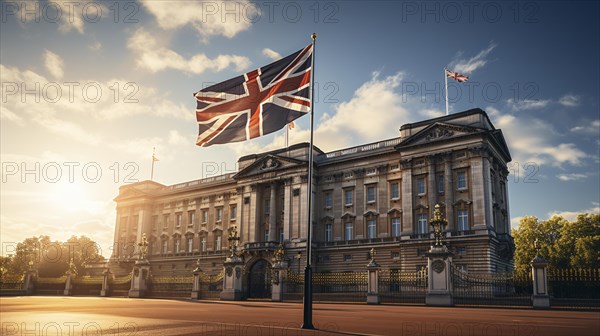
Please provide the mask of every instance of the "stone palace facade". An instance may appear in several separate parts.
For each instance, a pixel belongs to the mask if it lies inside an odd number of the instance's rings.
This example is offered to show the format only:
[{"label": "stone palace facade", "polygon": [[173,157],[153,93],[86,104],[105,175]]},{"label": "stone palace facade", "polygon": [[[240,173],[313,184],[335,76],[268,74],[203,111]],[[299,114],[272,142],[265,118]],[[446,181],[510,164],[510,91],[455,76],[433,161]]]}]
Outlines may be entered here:
[{"label": "stone palace facade", "polygon": [[[483,110],[472,110],[401,126],[400,137],[326,153],[314,147],[315,167],[313,241],[314,272],[364,271],[369,259],[369,250],[375,248],[379,265],[392,270],[415,271],[426,266],[425,253],[434,240],[429,223],[435,204],[440,204],[449,223],[445,230],[445,241],[454,255],[454,264],[471,272],[502,272],[512,270],[514,245],[511,235],[507,185],[507,164],[511,157],[501,130],[495,128]],[[289,269],[301,272],[306,262],[307,202],[307,168],[309,144],[301,143],[277,150],[240,157],[238,172],[167,186],[150,180],[122,186],[116,199],[117,215],[111,264],[128,273],[136,256],[136,247],[145,232],[149,242],[148,256],[153,274],[174,275],[191,273],[199,258],[201,268],[208,273],[221,271],[228,252],[228,229],[235,225],[239,233],[247,277],[267,275],[273,253],[282,244]]]}]

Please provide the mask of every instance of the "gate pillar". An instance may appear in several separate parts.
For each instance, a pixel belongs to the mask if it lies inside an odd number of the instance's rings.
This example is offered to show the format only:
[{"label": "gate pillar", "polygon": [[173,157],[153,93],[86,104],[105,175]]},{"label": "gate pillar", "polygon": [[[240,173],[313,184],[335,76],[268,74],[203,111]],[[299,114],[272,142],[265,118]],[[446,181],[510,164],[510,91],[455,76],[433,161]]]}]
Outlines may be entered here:
[{"label": "gate pillar", "polygon": [[202,271],[200,267],[200,258],[198,258],[197,262],[197,266],[193,271],[193,282],[191,294],[191,299],[195,299],[197,300],[201,298],[201,293],[200,278]]},{"label": "gate pillar", "polygon": [[375,250],[373,247],[370,252],[371,258],[370,262],[367,264],[368,282],[367,300],[367,304],[378,304],[380,303],[378,291],[378,282],[379,284],[378,274],[380,266],[375,260]]},{"label": "gate pillar", "polygon": [[539,247],[537,239],[534,244],[538,253],[536,257],[532,260],[531,264],[532,268],[533,290],[532,300],[533,304],[533,308],[541,309],[550,308],[550,300],[548,292],[547,279],[547,267],[548,263],[543,257],[539,255]]},{"label": "gate pillar", "polygon": [[220,295],[220,300],[237,301],[242,300],[242,279],[243,261],[239,256],[234,256],[226,259],[224,263],[223,289]]},{"label": "gate pillar", "polygon": [[278,249],[274,252],[272,269],[273,273],[272,280],[272,292],[271,297],[272,301],[283,301],[283,294],[286,289],[285,287],[288,266],[286,261],[283,260],[284,252],[282,243],[280,244]]},{"label": "gate pillar", "polygon": [[434,229],[435,239],[435,243],[426,254],[428,261],[428,287],[426,297],[426,305],[437,306],[453,306],[451,276],[452,254],[447,247],[442,241],[442,232],[447,223],[441,211],[441,206],[436,203],[433,215],[433,219],[430,223]]},{"label": "gate pillar", "polygon": [[133,269],[131,281],[131,285],[130,289],[128,293],[128,297],[132,298],[137,298],[144,297],[148,288],[148,284],[150,272],[150,264],[146,257],[147,250],[148,244],[145,232],[142,236],[142,241],[138,243],[139,249],[139,259],[135,263]]},{"label": "gate pillar", "polygon": [[103,275],[102,288],[100,292],[100,296],[102,297],[106,297],[110,295],[110,282],[112,278],[113,274],[107,266],[103,272]]}]

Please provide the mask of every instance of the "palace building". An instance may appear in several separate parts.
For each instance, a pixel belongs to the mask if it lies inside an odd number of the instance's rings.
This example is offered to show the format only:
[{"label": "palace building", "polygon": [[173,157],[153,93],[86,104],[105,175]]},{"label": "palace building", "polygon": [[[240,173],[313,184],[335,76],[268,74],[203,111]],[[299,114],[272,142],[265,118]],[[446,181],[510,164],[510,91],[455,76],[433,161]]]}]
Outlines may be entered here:
[{"label": "palace building", "polygon": [[[369,260],[369,251],[374,247],[380,266],[393,270],[416,271],[426,266],[425,253],[434,240],[429,222],[435,204],[440,204],[448,222],[444,240],[452,252],[454,265],[470,272],[503,272],[512,270],[514,245],[510,232],[510,222],[507,187],[507,164],[511,157],[501,130],[495,128],[483,110],[474,109],[463,112],[404,125],[396,138],[325,153],[314,147],[313,268],[317,272],[363,271]],[[238,159],[238,172],[167,186],[150,180],[122,186],[116,199],[117,215],[111,264],[129,272],[131,263],[136,257],[136,247],[144,233],[149,241],[148,254],[152,274],[190,274],[200,259],[200,267],[207,272],[223,270],[223,262],[228,253],[228,228],[237,226],[246,276],[264,272],[271,266],[273,253],[282,244],[290,270],[302,271],[306,262],[307,223],[307,175],[309,144],[300,142],[287,148],[244,156]]]}]

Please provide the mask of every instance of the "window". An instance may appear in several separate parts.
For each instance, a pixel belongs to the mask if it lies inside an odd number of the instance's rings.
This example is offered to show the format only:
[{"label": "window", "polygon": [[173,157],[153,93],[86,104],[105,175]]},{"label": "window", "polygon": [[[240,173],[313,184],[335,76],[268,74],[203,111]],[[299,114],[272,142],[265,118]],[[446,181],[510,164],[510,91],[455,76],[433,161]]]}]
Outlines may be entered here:
[{"label": "window", "polygon": [[464,210],[458,210],[457,214],[458,230],[460,231],[464,231],[469,230],[468,215],[468,211],[463,209]]},{"label": "window", "polygon": [[268,200],[265,200],[264,209],[265,209],[264,211],[265,215],[271,214],[270,213],[270,199],[266,199]]},{"label": "window", "polygon": [[236,220],[237,212],[237,205],[234,205],[230,207],[230,220]]},{"label": "window", "polygon": [[168,228],[169,220],[169,214],[165,214],[164,216],[163,214],[163,228],[166,229]]},{"label": "window", "polygon": [[265,229],[264,234],[264,240],[265,242],[269,241],[269,230],[267,229]]},{"label": "window", "polygon": [[457,173],[457,188],[458,190],[462,190],[467,189],[467,185],[466,172],[462,171]]},{"label": "window", "polygon": [[391,165],[390,168],[390,170],[394,171],[395,170],[399,170],[399,165],[395,164],[396,165]]},{"label": "window", "polygon": [[376,187],[374,186],[368,186],[367,189],[367,203],[375,203],[376,199]]},{"label": "window", "polygon": [[195,211],[190,211],[188,214],[189,221],[188,223],[190,226],[194,224],[195,222]]},{"label": "window", "polygon": [[327,192],[324,194],[325,200],[324,198],[325,208],[330,209],[332,206],[332,196],[331,192]]},{"label": "window", "polygon": [[425,213],[421,214],[418,214],[417,217],[417,233],[420,234],[424,234],[428,232],[428,223],[427,214]]},{"label": "window", "polygon": [[467,251],[466,253],[466,248],[464,247],[457,247],[456,250],[456,254],[459,255],[466,255]]},{"label": "window", "polygon": [[344,234],[345,240],[352,240],[353,238],[353,223],[351,222],[346,222],[344,227],[345,229]]},{"label": "window", "polygon": [[372,219],[367,221],[367,231],[368,235],[367,238],[370,239],[376,238],[376,220]]},{"label": "window", "polygon": [[284,230],[285,229],[281,228],[279,230],[279,241],[281,244],[284,240]]},{"label": "window", "polygon": [[445,183],[444,179],[444,175],[439,175],[438,178],[438,193],[444,193],[444,183]]},{"label": "window", "polygon": [[179,253],[180,249],[180,239],[176,239],[175,242],[175,253]]},{"label": "window", "polygon": [[201,215],[202,223],[207,223],[208,221],[208,211],[206,209],[202,209],[204,210],[201,210]]},{"label": "window", "polygon": [[375,175],[376,173],[376,169],[374,168],[369,168],[371,169],[367,169],[366,174],[367,175]]},{"label": "window", "polygon": [[352,256],[350,255],[344,255],[344,261],[350,261],[352,260]]},{"label": "window", "polygon": [[[391,254],[391,258],[396,259],[400,258],[400,252],[396,251],[392,251]],[[399,270],[395,270],[397,274],[397,272]]]},{"label": "window", "polygon": [[347,206],[351,206],[353,203],[353,190],[351,189],[347,190],[345,190],[344,193],[345,205]]},{"label": "window", "polygon": [[397,217],[391,219],[391,235],[394,237],[398,237],[400,236],[401,226],[401,221],[399,217]]},{"label": "window", "polygon": [[192,253],[193,245],[193,239],[192,237],[188,237],[187,242],[187,251],[188,253]]},{"label": "window", "polygon": [[166,240],[164,240],[162,244],[162,254],[166,255],[168,252],[168,241]]},{"label": "window", "polygon": [[421,177],[419,178],[417,178],[417,193],[418,195],[422,195],[425,194],[426,190],[425,185],[425,178]]},{"label": "window", "polygon": [[294,198],[295,196],[299,196],[300,194],[300,189],[298,188],[294,188],[293,190],[293,194]]},{"label": "window", "polygon": [[200,245],[201,251],[202,252],[206,252],[206,237],[202,237]]},{"label": "window", "polygon": [[392,200],[396,200],[400,198],[399,187],[399,183],[397,182],[395,182],[390,184],[390,196]]},{"label": "window", "polygon": [[220,222],[222,221],[223,209],[223,207],[222,209],[221,207],[216,209],[216,222]]},{"label": "window", "polygon": [[152,216],[152,220],[151,218],[152,224],[152,230],[154,231],[158,231],[158,216]]},{"label": "window", "polygon": [[182,222],[182,215],[181,213],[177,213],[176,216],[176,226],[179,227],[181,226]]},{"label": "window", "polygon": [[325,241],[329,242],[332,241],[332,224],[326,224],[325,227]]},{"label": "window", "polygon": [[222,239],[220,234],[216,236],[215,241],[215,251],[220,251],[221,249],[221,241]]}]

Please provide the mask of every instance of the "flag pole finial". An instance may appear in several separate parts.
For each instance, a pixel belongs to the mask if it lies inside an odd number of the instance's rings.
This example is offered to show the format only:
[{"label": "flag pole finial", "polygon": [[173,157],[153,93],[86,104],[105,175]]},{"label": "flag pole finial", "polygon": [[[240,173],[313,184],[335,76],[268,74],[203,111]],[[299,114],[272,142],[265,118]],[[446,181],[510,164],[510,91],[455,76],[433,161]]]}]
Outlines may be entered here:
[{"label": "flag pole finial", "polygon": [[317,37],[316,33],[312,33],[311,36],[312,40],[315,40]]}]

